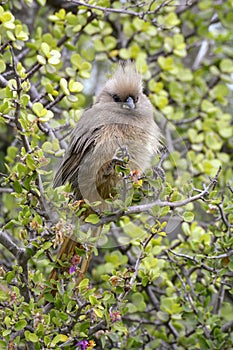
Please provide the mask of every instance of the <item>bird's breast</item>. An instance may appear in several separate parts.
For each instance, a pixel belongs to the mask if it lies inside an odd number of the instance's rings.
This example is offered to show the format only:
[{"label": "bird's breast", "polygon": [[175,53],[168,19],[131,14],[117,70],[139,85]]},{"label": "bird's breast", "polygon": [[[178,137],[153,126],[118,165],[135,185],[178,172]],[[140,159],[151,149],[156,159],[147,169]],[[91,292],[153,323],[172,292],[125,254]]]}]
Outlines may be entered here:
[{"label": "bird's breast", "polygon": [[124,124],[110,124],[104,126],[97,132],[93,154],[95,156],[95,160],[99,162],[99,167],[107,162],[112,160],[117,150],[125,147],[126,146],[128,150],[130,161],[132,163],[140,169],[144,170],[150,165],[151,159],[154,154],[155,144],[154,146],[155,137],[151,133],[151,132],[139,127],[134,125]]}]

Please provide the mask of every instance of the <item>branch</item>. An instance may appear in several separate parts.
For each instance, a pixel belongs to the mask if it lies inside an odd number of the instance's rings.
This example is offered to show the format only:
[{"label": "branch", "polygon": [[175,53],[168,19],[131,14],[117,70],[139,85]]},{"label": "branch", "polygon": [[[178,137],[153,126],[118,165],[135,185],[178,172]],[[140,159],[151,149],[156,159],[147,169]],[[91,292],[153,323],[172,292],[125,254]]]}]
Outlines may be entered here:
[{"label": "branch", "polygon": [[[200,268],[202,268],[210,272],[216,272],[216,270],[215,269],[210,267],[206,265],[202,262],[197,261],[196,257],[195,256],[191,256],[186,254],[178,253],[172,250],[173,249],[168,249],[169,252],[178,257],[180,257],[185,259],[190,260],[195,263],[195,264],[200,266]],[[203,256],[203,258],[208,258],[207,256]]]},{"label": "branch", "polygon": [[121,302],[125,297],[132,289],[138,275],[140,264],[143,258],[144,258],[145,250],[148,245],[155,235],[157,235],[157,232],[153,233],[151,233],[148,238],[145,239],[143,243],[142,241],[142,248],[138,257],[135,264],[134,268],[134,272],[128,284],[127,285],[127,289],[125,288],[124,292],[123,292],[119,295],[118,302]]},{"label": "branch", "polygon": [[219,211],[221,218],[223,222],[226,226],[228,229],[233,227],[233,224],[231,224],[229,223],[227,218],[224,212],[223,205],[223,203],[219,203],[221,204],[216,204],[217,207]]},{"label": "branch", "polygon": [[[105,7],[97,5],[90,4],[83,1],[75,0],[67,0],[68,3],[70,3],[85,7],[92,10],[97,10],[101,11],[105,14],[110,13],[124,14],[125,15],[137,17],[144,20],[144,21],[148,21],[156,25],[156,19],[154,18],[151,20],[147,20],[144,16],[154,15],[156,14],[163,8],[170,5],[171,2],[172,4],[172,0],[168,0],[164,1],[159,5],[158,5],[154,11],[150,10],[151,5],[149,4],[148,10],[137,12],[123,8],[120,9]],[[187,4],[186,7],[190,7],[193,5],[191,4]],[[170,6],[181,6],[179,5],[174,5],[174,4]]]},{"label": "branch", "polygon": [[0,188],[0,194],[3,193],[12,193],[13,191],[13,189],[11,188]]},{"label": "branch", "polygon": [[7,86],[8,86],[8,82],[1,74],[0,77],[0,87],[3,88]]},{"label": "branch", "polygon": [[233,320],[232,320],[228,322],[221,327],[221,331],[224,332],[229,332],[233,330]]},{"label": "branch", "polygon": [[4,231],[0,231],[0,243],[10,252],[17,258],[17,257],[19,250],[18,246],[12,241],[8,234],[7,235]]},{"label": "branch", "polygon": [[174,202],[157,200],[147,204],[138,205],[136,206],[132,206],[128,208],[127,213],[129,214],[147,211],[151,209],[155,206],[158,205],[159,207],[163,207],[168,206],[171,208],[175,208],[184,206],[199,199],[203,199],[205,196],[209,194],[209,190],[216,185],[217,181],[217,179],[221,170],[221,168],[220,167],[216,175],[205,188],[196,195],[190,197],[180,201]]},{"label": "branch", "polygon": [[14,116],[16,128],[18,129],[22,142],[24,147],[27,152],[31,152],[31,150],[29,142],[27,138],[23,132],[25,130],[23,130],[19,120],[20,116],[20,108],[21,104],[20,101],[22,89],[21,84],[21,79],[17,72],[15,58],[14,53],[12,47],[10,47],[11,54],[12,58],[12,65],[15,77],[16,82],[16,86],[15,90],[17,95],[17,99],[14,101],[16,105],[15,110]]},{"label": "branch", "polygon": [[227,253],[222,254],[215,256],[206,256],[207,259],[221,259],[232,256],[233,254],[233,250],[231,250]]},{"label": "branch", "polygon": [[184,296],[184,297],[190,304],[192,310],[195,315],[199,315],[198,314],[196,307],[195,307],[193,299],[191,295],[191,290],[190,288],[190,292],[188,288],[187,288],[184,280],[174,265],[176,264],[176,260],[175,262],[169,255],[169,250],[167,251],[165,251],[165,253],[167,256],[170,263],[170,265],[172,269],[178,278],[183,288]]},{"label": "branch", "polygon": [[124,210],[121,209],[115,212],[110,215],[106,215],[99,218],[101,219],[94,225],[97,226],[101,226],[107,224],[111,222],[115,222],[119,220],[121,216],[144,212],[146,212],[150,210],[155,206],[159,206],[161,208],[167,206],[171,208],[176,208],[184,206],[192,202],[202,199],[209,194],[209,190],[216,185],[217,181],[217,179],[221,170],[221,166],[216,175],[210,182],[206,187],[205,185],[203,190],[194,189],[194,190],[199,192],[198,194],[185,199],[180,201],[174,202],[157,200],[150,203],[139,205],[134,206],[130,206],[128,209]]},{"label": "branch", "polygon": [[17,260],[18,265],[22,267],[23,271],[21,275],[20,273],[20,278],[21,282],[19,285],[20,292],[23,297],[24,297],[25,301],[29,303],[30,299],[30,291],[28,285],[28,268],[27,264],[29,259],[36,253],[37,249],[34,245],[30,244],[25,248],[21,248],[16,245],[10,237],[10,236],[3,231],[0,231],[0,242]]}]

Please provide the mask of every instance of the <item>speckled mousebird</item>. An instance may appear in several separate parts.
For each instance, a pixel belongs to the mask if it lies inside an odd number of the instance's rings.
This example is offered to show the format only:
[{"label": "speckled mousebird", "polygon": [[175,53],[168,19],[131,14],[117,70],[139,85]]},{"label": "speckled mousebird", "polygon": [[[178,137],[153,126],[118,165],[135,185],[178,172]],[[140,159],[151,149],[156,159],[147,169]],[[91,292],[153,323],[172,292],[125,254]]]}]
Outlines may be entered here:
[{"label": "speckled mousebird", "polygon": [[[80,119],[72,132],[69,145],[54,178],[54,187],[60,186],[68,182],[71,184],[76,200],[87,200],[89,203],[101,200],[103,204],[105,199],[112,197],[114,190],[119,178],[111,164],[113,158],[116,152],[120,148],[127,149],[129,156],[129,167],[141,173],[145,170],[150,167],[152,159],[159,149],[160,131],[154,120],[152,104],[143,91],[142,77],[136,69],[134,63],[128,61],[120,63],[113,75],[106,83],[97,97],[95,102],[92,107],[84,111]],[[60,259],[63,254],[67,255],[73,252],[76,242],[66,237],[58,257]],[[86,272],[87,266],[84,269]]]}]

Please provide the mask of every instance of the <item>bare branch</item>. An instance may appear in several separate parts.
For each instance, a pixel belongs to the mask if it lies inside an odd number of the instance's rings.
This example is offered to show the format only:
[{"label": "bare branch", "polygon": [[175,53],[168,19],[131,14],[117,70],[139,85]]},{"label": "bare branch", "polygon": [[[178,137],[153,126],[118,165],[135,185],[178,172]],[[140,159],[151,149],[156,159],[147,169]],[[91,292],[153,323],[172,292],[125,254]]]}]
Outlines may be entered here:
[{"label": "bare branch", "polygon": [[229,332],[233,330],[233,320],[232,320],[228,322],[221,327],[221,331],[224,332]]},{"label": "bare branch", "polygon": [[[172,0],[163,1],[162,3],[157,6],[155,10],[151,10],[152,2],[149,5],[147,10],[139,12],[134,11],[123,8],[119,9],[106,7],[95,5],[90,4],[83,1],[75,0],[67,0],[67,2],[75,4],[86,7],[90,9],[99,10],[105,13],[115,13],[128,15],[138,17],[145,20],[145,16],[148,15],[153,15],[157,13],[163,8],[170,5],[172,2]],[[187,4],[186,8],[193,4]],[[180,5],[176,5],[172,4],[172,6],[178,6]]]},{"label": "bare branch", "polygon": [[155,206],[158,205],[159,207],[163,207],[168,206],[171,208],[175,208],[184,206],[192,202],[202,199],[209,194],[209,190],[216,184],[217,180],[219,174],[221,169],[220,168],[216,175],[205,188],[196,195],[190,197],[180,201],[174,202],[157,200],[147,204],[138,205],[136,206],[132,206],[128,208],[127,213],[130,214],[139,212],[143,212],[147,211],[151,209]]},{"label": "bare branch", "polygon": [[18,246],[13,242],[9,235],[4,232],[5,231],[0,231],[0,242],[7,250],[13,254],[15,258],[17,258],[19,250]]}]

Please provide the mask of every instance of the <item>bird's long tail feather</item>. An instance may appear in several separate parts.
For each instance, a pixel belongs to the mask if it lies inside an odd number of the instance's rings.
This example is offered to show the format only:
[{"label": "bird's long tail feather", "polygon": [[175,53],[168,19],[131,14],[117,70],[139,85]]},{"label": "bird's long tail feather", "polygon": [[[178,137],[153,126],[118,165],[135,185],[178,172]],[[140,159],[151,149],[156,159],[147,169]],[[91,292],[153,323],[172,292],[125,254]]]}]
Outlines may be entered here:
[{"label": "bird's long tail feather", "polygon": [[[58,253],[56,260],[58,266],[53,269],[49,277],[49,281],[53,282],[54,281],[58,281],[59,277],[66,271],[71,271],[72,265],[74,266],[76,281],[76,287],[77,289],[81,281],[85,278],[91,259],[93,251],[93,244],[89,245],[80,243],[70,237],[65,237],[63,242]],[[96,227],[92,229],[92,238],[97,237],[101,234],[102,227]],[[57,291],[56,285],[54,283],[54,289],[52,292],[52,296],[56,295]],[[63,265],[68,261],[68,266],[64,267]],[[82,254],[78,255],[77,251],[82,251]],[[76,263],[73,261],[76,260]]]}]

